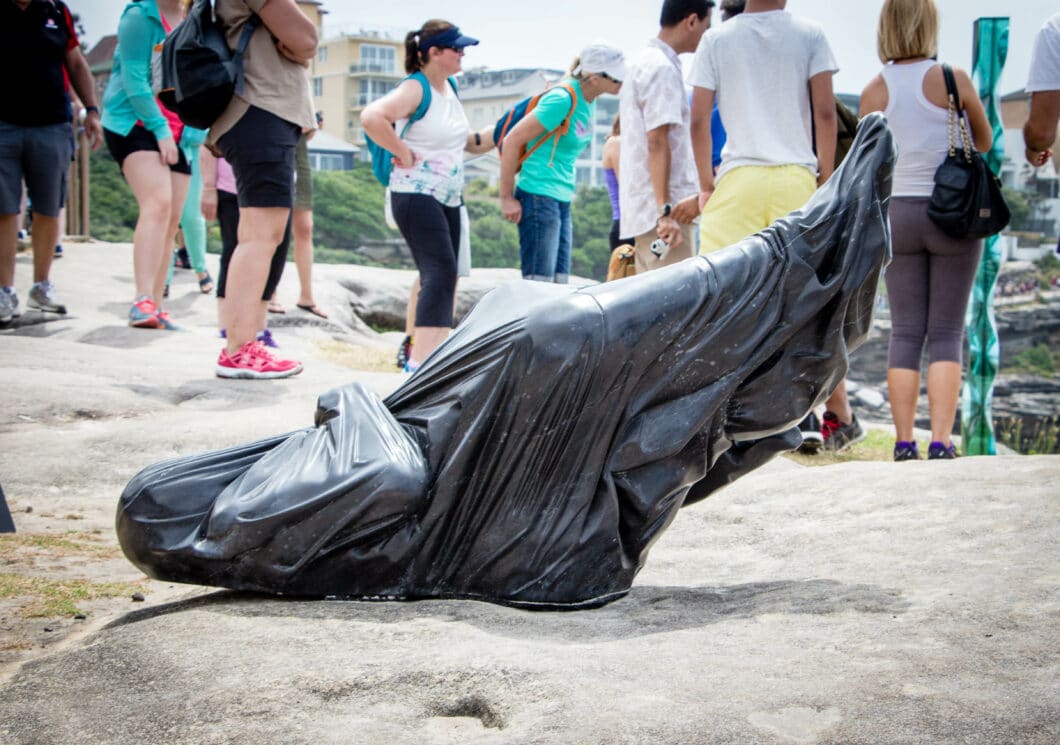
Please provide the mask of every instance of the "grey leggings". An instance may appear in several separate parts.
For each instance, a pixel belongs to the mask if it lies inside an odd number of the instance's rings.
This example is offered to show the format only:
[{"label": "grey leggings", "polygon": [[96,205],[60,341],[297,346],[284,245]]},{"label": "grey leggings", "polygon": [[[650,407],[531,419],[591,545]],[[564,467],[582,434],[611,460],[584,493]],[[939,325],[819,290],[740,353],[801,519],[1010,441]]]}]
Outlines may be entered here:
[{"label": "grey leggings", "polygon": [[983,245],[981,240],[953,239],[942,232],[927,216],[929,198],[895,197],[889,206],[892,231],[893,259],[886,271],[885,279],[892,324],[888,368],[920,370],[922,353],[926,338],[930,362],[949,361],[960,363],[962,359],[964,321],[971,288],[978,268]]}]

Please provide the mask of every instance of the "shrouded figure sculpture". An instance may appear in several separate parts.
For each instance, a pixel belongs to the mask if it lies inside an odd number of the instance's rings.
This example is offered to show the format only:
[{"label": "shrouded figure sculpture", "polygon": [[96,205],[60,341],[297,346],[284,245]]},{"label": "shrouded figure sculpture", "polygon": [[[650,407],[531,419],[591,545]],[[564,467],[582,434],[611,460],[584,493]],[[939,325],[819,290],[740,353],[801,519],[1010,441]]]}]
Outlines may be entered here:
[{"label": "shrouded figure sculpture", "polygon": [[795,425],[846,375],[848,352],[869,333],[878,275],[890,252],[887,213],[893,157],[892,138],[881,115],[864,119],[846,162],[804,208],[725,251],[617,282],[582,289],[532,282],[515,282],[487,294],[464,322],[413,377],[383,402],[359,383],[330,391],[319,398],[315,426],[242,446],[163,462],[145,469],[130,482],[120,500],[116,526],[123,550],[133,563],[157,579],[299,596],[422,598],[473,598],[524,606],[592,606],[627,593],[651,546],[684,505],[690,505],[801,441]]}]

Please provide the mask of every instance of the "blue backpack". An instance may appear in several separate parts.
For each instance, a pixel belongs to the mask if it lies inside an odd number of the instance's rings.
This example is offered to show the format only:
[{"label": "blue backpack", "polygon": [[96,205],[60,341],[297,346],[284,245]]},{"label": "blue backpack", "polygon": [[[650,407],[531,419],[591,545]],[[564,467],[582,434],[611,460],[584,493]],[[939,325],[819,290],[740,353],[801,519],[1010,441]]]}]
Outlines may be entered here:
[{"label": "blue backpack", "polygon": [[[365,134],[366,145],[371,156],[373,174],[382,185],[389,186],[390,178],[393,165],[392,160],[394,155],[373,141],[369,136]],[[405,80],[414,79],[422,86],[422,97],[420,103],[409,119],[398,137],[403,138],[411,125],[424,117],[431,103],[432,94],[430,85],[426,77],[420,70],[408,76]],[[454,92],[458,93],[457,85],[452,77],[448,81]]]}]

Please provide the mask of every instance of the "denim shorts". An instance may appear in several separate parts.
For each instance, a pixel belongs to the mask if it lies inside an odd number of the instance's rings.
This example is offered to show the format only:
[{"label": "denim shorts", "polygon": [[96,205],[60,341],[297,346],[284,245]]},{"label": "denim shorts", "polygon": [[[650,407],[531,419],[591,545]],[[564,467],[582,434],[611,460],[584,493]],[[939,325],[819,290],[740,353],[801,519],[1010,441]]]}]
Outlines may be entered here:
[{"label": "denim shorts", "polygon": [[71,125],[67,123],[39,126],[21,126],[0,121],[0,214],[7,215],[17,214],[20,209],[23,179],[34,212],[46,217],[57,217],[66,200],[68,172],[72,155],[71,138]]},{"label": "denim shorts", "polygon": [[250,106],[248,110],[230,130],[220,137],[216,146],[232,167],[236,180],[239,206],[245,208],[268,208],[275,207],[292,208],[294,195],[295,149],[302,131],[298,126],[258,107]]},{"label": "denim shorts", "polygon": [[526,279],[566,284],[568,280],[571,266],[572,228],[569,202],[562,202],[550,197],[525,192],[517,188],[514,195],[522,207],[522,216],[518,226],[522,276]]}]

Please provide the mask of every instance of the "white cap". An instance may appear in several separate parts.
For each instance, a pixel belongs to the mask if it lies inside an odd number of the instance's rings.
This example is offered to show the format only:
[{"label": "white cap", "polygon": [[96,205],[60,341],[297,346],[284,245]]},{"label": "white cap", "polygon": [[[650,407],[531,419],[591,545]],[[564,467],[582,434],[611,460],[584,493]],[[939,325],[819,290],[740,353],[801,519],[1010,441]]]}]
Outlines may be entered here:
[{"label": "white cap", "polygon": [[579,55],[579,65],[573,70],[574,74],[586,74],[603,73],[619,82],[625,81],[626,73],[626,67],[623,52],[619,49],[603,42],[597,42],[584,48]]}]

